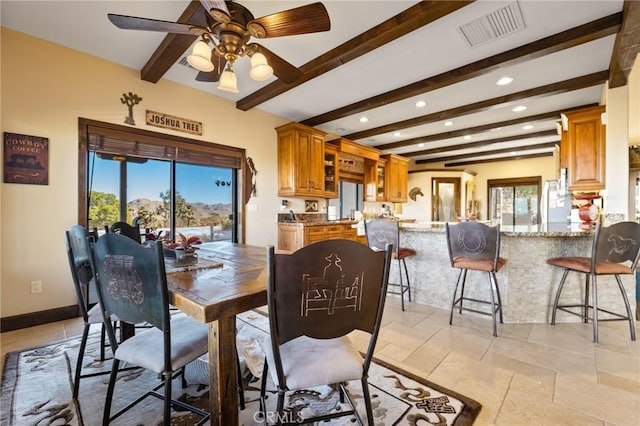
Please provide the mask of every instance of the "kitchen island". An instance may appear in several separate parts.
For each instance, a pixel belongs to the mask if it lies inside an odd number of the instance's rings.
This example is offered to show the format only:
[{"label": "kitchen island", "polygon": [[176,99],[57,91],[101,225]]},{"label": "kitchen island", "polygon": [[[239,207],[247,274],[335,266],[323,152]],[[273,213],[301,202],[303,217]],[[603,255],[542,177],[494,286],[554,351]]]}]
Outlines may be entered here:
[{"label": "kitchen island", "polygon": [[[502,298],[504,323],[542,323],[550,321],[553,301],[563,271],[546,263],[547,258],[562,256],[590,256],[594,229],[582,229],[579,224],[552,223],[542,226],[535,225],[521,226],[502,226],[500,256],[507,259],[507,265],[496,275]],[[407,261],[412,290],[412,301],[449,310],[459,270],[451,267],[448,253],[444,223],[401,223],[400,239],[401,245],[415,249],[418,254]],[[616,312],[625,312],[623,300],[613,277],[601,277],[598,281],[598,305]],[[487,273],[471,271],[467,274],[466,295],[485,300],[489,298]],[[561,302],[584,300],[584,274],[570,273],[563,291]],[[630,301],[635,299],[635,281],[632,276],[625,275],[622,279]],[[579,317],[558,310],[556,322],[574,322],[581,321]],[[397,272],[392,269],[390,276],[397,276]],[[470,311],[462,315],[476,315]],[[479,309],[486,310],[486,306],[480,305]]]}]

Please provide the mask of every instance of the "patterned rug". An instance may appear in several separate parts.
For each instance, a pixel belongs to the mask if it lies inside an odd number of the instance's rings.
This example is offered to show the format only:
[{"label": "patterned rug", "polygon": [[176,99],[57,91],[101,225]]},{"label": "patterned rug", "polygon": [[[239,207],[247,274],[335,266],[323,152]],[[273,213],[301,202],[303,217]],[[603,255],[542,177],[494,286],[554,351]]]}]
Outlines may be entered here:
[{"label": "patterned rug", "polygon": [[[80,338],[72,339],[36,348],[7,353],[0,391],[0,425],[100,425],[109,375],[81,379],[79,399],[75,402],[71,399],[73,371]],[[376,360],[370,370],[370,388],[376,425],[453,425],[462,426],[472,424],[481,407],[479,403],[455,392]],[[264,424],[257,413],[261,370],[262,358],[261,345],[268,336],[265,332],[268,323],[262,314],[246,313],[238,317],[238,344],[244,375],[246,408],[240,412],[240,424],[246,426]],[[329,386],[293,392],[287,395],[285,402],[287,416],[292,419],[347,409],[348,405],[340,404],[338,392]],[[183,389],[178,378],[174,382],[174,397],[207,409],[208,397],[206,358],[188,365],[185,375],[189,385]],[[139,369],[121,373],[114,395],[113,412],[158,383],[157,375]],[[150,396],[112,423],[112,425],[157,425],[162,423],[162,402]],[[110,361],[100,362],[96,360],[99,353],[99,333],[91,333],[86,351],[84,373],[110,369]],[[351,382],[347,386],[357,410],[367,423],[360,382]],[[189,412],[173,412],[172,425],[192,425],[200,419]],[[352,425],[356,421],[352,415],[322,423],[322,425]],[[268,400],[267,412],[273,411],[277,397],[272,392]],[[268,391],[273,392],[273,385],[268,382]]]}]

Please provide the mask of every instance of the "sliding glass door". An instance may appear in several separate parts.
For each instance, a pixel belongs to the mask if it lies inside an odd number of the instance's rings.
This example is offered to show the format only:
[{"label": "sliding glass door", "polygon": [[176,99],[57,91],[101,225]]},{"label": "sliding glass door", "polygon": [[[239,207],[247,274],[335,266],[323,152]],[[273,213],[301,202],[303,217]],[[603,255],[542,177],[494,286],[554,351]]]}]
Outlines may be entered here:
[{"label": "sliding glass door", "polygon": [[539,224],[540,181],[540,177],[534,177],[530,178],[488,180],[490,215],[491,220],[502,225],[524,225]]}]

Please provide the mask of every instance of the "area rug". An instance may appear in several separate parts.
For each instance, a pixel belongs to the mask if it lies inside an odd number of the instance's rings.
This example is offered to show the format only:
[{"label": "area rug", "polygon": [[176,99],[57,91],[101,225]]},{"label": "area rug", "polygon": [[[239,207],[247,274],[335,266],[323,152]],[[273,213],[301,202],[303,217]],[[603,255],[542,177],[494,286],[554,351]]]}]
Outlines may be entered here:
[{"label": "area rug", "polygon": [[[81,379],[79,399],[75,401],[71,398],[73,371],[80,338],[74,338],[45,346],[7,353],[0,391],[0,425],[100,425],[109,374]],[[376,360],[370,370],[370,388],[376,425],[450,425],[463,426],[472,424],[481,407],[479,403],[460,394]],[[244,393],[246,408],[240,411],[240,424],[247,426],[264,424],[259,414],[259,389],[262,358],[260,348],[266,336],[265,328],[268,324],[262,314],[249,313],[238,317],[238,333],[239,351],[244,374]],[[328,386],[293,392],[287,395],[285,405],[286,416],[292,419],[347,409],[349,405],[341,404],[337,391]],[[207,409],[208,397],[206,358],[189,365],[185,374],[188,386],[183,388],[179,379],[174,380],[174,397]],[[114,411],[158,383],[157,375],[139,369],[121,373],[116,388],[113,405]],[[157,425],[162,423],[162,402],[155,398],[148,398],[110,424],[117,425]],[[99,350],[99,333],[91,333],[86,351],[84,372],[109,371],[110,361],[96,361]],[[357,410],[367,424],[360,382],[354,382],[347,385]],[[193,425],[200,419],[189,412],[173,412],[172,425]],[[267,416],[271,415],[277,398],[272,385],[268,383]],[[353,415],[322,423],[322,425],[351,425],[356,423]]]}]

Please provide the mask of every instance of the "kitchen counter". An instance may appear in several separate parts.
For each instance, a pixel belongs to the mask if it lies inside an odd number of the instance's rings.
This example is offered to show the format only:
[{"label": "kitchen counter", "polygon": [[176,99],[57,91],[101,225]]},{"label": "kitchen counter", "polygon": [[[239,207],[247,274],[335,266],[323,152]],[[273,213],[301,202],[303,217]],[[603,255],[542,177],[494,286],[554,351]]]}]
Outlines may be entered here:
[{"label": "kitchen counter", "polygon": [[[594,229],[582,229],[579,224],[558,223],[545,226],[502,226],[500,256],[507,259],[507,265],[496,275],[503,302],[504,322],[509,323],[549,323],[554,296],[563,271],[546,263],[547,258],[563,256],[590,256]],[[444,223],[423,223],[402,223],[400,231],[401,246],[416,249],[417,255],[406,260],[412,287],[412,299],[417,302],[449,310],[458,272],[450,264]],[[612,277],[601,277],[598,296],[601,306],[609,306],[611,310],[624,312],[624,305]],[[467,277],[466,295],[480,299],[488,299],[488,281],[486,273],[470,271]],[[578,304],[584,297],[584,278],[582,274],[572,273],[568,277],[562,297],[563,301],[575,300]],[[622,276],[623,282],[630,300],[635,299],[635,281],[633,276]],[[557,315],[557,322],[577,322],[579,318],[559,311]],[[390,277],[397,277],[397,262],[393,262]],[[477,315],[466,311],[463,315]]]}]

